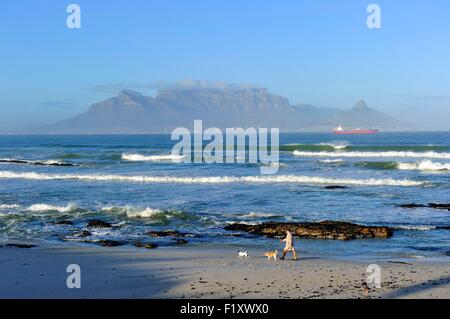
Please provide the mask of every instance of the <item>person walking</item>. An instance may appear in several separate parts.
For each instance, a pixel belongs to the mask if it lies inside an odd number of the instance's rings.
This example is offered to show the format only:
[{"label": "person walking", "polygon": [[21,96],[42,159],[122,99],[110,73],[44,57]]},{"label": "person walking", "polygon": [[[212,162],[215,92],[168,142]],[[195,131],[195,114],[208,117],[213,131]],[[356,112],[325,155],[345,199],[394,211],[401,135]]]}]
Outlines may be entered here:
[{"label": "person walking", "polygon": [[283,250],[283,254],[281,258],[279,259],[284,260],[285,258],[285,256],[287,252],[292,252],[293,254],[293,259],[296,260],[297,260],[296,252],[293,243],[293,237],[292,233],[288,230],[286,232],[286,236],[282,241],[281,239],[281,243],[285,242],[285,246]]}]

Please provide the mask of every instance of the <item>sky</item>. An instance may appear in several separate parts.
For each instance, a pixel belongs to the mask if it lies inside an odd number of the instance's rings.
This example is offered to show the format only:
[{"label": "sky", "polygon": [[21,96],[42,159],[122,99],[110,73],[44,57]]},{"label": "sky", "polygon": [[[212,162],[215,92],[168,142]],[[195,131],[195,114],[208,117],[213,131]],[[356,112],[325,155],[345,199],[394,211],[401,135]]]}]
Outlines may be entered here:
[{"label": "sky", "polygon": [[[450,130],[450,0],[369,0],[258,0],[71,0],[3,0],[0,4],[0,133],[34,127],[71,117],[88,109],[91,104],[115,95],[121,87],[135,89],[146,95],[154,95],[163,82],[166,86],[187,79],[251,84],[268,88],[270,92],[287,97],[292,104],[306,104],[347,109],[363,98],[371,107],[425,129]],[[66,7],[73,2],[81,7],[81,29],[68,29]],[[368,4],[377,3],[381,9],[381,29],[369,29],[366,24]]]}]

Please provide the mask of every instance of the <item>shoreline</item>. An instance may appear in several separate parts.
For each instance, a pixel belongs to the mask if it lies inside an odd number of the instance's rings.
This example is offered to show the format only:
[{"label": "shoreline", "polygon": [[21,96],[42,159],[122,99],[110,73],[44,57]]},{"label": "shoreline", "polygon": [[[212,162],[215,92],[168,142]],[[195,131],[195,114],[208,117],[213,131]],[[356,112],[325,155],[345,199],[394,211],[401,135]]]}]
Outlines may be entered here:
[{"label": "shoreline", "polygon": [[[40,246],[32,248],[5,247],[6,241],[0,249],[0,298],[154,298],[159,299],[182,298],[205,298],[222,299],[241,298],[245,299],[260,298],[266,299],[291,298],[450,298],[450,262],[421,260],[407,261],[373,261],[327,259],[300,253],[299,260],[267,261],[260,249],[249,250],[250,258],[239,259],[232,247],[197,245],[151,249],[139,249],[131,247],[118,247],[114,248],[58,245],[35,243]],[[381,268],[381,288],[368,290],[364,288],[368,274],[367,270],[368,264],[378,264]],[[79,264],[81,271],[81,289],[68,289],[65,282],[70,274],[65,270],[69,264]]]}]

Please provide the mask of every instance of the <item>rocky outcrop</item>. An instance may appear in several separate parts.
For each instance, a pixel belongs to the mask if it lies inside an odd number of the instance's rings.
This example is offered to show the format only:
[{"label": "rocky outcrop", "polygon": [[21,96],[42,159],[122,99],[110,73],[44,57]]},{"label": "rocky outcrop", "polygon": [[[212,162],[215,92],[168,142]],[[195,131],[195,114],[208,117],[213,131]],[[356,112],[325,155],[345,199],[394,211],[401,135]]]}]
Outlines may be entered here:
[{"label": "rocky outcrop", "polygon": [[122,242],[117,241],[113,240],[100,240],[98,241],[93,242],[97,244],[98,244],[104,247],[115,247],[124,245],[124,243]]},{"label": "rocky outcrop", "polygon": [[58,162],[54,161],[44,161],[44,162],[28,160],[14,159],[0,159],[0,163],[17,164],[26,164],[42,166],[51,166],[70,167],[77,166],[77,165],[69,163]]},{"label": "rocky outcrop", "polygon": [[113,226],[109,223],[101,220],[93,219],[88,222],[86,227],[104,228],[110,228]]},{"label": "rocky outcrop", "polygon": [[413,203],[409,204],[404,204],[398,205],[398,207],[405,208],[420,208],[427,207],[427,205],[420,204],[416,204]]},{"label": "rocky outcrop", "polygon": [[449,210],[450,212],[450,204],[444,204],[434,203],[430,203],[429,202],[428,207],[432,208],[437,209]]},{"label": "rocky outcrop", "polygon": [[267,237],[284,236],[287,230],[291,231],[295,237],[296,236],[306,238],[329,239],[347,240],[361,238],[387,238],[393,235],[393,231],[390,227],[365,226],[346,222],[328,221],[322,221],[324,222],[312,223],[286,223],[270,222],[257,225],[252,225],[237,223],[225,227],[226,230],[238,231],[242,231],[258,235],[269,236]]},{"label": "rocky outcrop", "polygon": [[147,232],[147,235],[151,237],[197,237],[196,235],[188,233],[183,233],[176,230],[168,230],[164,231],[151,231]]},{"label": "rocky outcrop", "polygon": [[36,245],[28,244],[21,244],[9,243],[4,246],[6,247],[19,248],[23,248],[27,249],[31,248],[36,247]]},{"label": "rocky outcrop", "polygon": [[410,203],[408,204],[403,204],[399,205],[399,207],[404,208],[411,208],[409,209],[416,208],[424,208],[426,207],[436,209],[449,210],[450,212],[450,204],[448,203],[436,203],[420,204]]},{"label": "rocky outcrop", "polygon": [[323,188],[328,189],[344,189],[348,188],[347,186],[335,185],[330,185],[326,186]]},{"label": "rocky outcrop", "polygon": [[138,242],[134,243],[134,246],[138,248],[140,248],[153,249],[158,247],[158,245],[153,243],[147,243]]}]

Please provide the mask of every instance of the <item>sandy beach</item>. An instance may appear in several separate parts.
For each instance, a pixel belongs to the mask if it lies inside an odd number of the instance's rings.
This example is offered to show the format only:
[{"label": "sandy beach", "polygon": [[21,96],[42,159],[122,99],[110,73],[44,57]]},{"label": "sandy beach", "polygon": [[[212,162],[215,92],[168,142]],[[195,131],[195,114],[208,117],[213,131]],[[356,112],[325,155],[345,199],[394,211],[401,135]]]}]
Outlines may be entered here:
[{"label": "sandy beach", "polygon": [[[311,256],[302,256],[296,261],[289,260],[270,262],[263,256],[263,251],[250,251],[250,259],[240,259],[236,257],[235,249],[228,247],[214,248],[210,246],[190,246],[155,249],[84,247],[66,247],[55,245],[39,245],[33,248],[6,247],[3,242],[0,251],[0,298],[450,298],[450,262],[409,261],[405,262],[391,261],[376,262],[381,268],[381,288],[365,291],[364,286],[367,276],[366,267],[373,262],[329,260]],[[68,289],[66,285],[67,274],[66,267],[70,264],[78,264],[81,269],[81,289]]]}]

